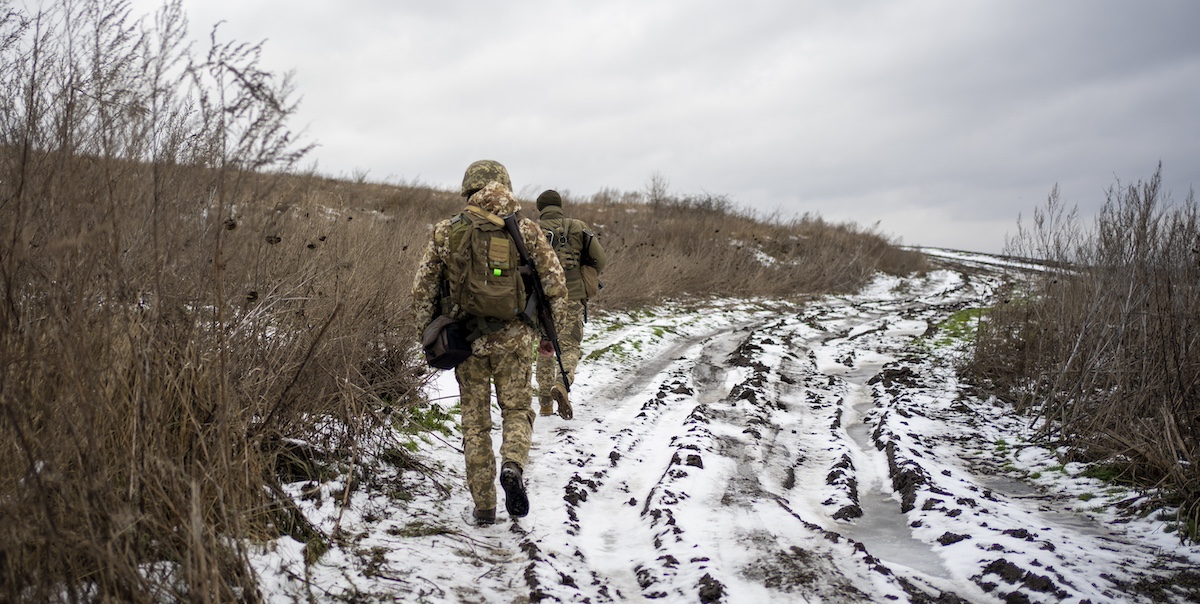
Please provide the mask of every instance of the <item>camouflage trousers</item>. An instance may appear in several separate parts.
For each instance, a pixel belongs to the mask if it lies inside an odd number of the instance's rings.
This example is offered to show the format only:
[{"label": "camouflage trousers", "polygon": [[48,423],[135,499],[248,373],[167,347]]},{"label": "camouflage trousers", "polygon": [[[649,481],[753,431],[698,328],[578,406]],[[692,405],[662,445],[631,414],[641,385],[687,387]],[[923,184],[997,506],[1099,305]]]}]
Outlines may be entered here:
[{"label": "camouflage trousers", "polygon": [[521,346],[515,351],[470,357],[455,369],[459,387],[462,412],[462,428],[467,484],[477,509],[494,509],[496,505],[496,481],[497,469],[492,440],[491,387],[493,382],[501,411],[502,439],[500,453],[502,463],[512,461],[524,468],[528,459],[535,413],[531,406],[532,350],[527,346]]},{"label": "camouflage trousers", "polygon": [[[584,321],[584,302],[580,300],[568,300],[566,317],[556,322],[565,326],[564,332],[558,334],[563,359],[563,365],[567,372],[569,383],[574,384],[575,371],[581,357],[581,343],[583,335]],[[536,364],[537,390],[539,397],[548,397],[554,384],[560,379],[557,361],[554,356],[545,357],[538,355]]]}]

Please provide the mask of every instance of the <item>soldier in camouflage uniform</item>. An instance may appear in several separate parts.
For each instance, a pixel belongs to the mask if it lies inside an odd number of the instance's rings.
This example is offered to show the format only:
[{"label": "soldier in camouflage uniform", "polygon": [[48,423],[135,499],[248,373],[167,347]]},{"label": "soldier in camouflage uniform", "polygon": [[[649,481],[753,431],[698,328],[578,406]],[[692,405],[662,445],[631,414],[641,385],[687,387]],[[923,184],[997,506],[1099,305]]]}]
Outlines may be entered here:
[{"label": "soldier in camouflage uniform", "polygon": [[[534,343],[539,339],[537,332],[520,318],[505,321],[497,330],[472,341],[472,355],[455,369],[460,391],[463,439],[467,481],[474,503],[474,516],[479,525],[495,522],[496,492],[496,463],[492,445],[491,386],[494,382],[502,420],[501,466],[500,481],[505,493],[507,511],[514,517],[527,515],[529,504],[523,481],[523,471],[527,463],[535,414],[531,405],[532,394],[531,381]],[[422,329],[439,313],[441,283],[448,262],[453,261],[450,239],[451,218],[436,223],[414,281],[412,295],[416,324]],[[508,173],[500,163],[482,159],[468,167],[462,185],[462,195],[468,198],[468,206],[476,206],[500,218],[518,212],[520,205],[513,197]],[[565,316],[567,288],[562,268],[536,222],[522,217],[518,224],[530,256],[535,264],[559,328],[559,317]]]},{"label": "soldier in camouflage uniform", "polygon": [[[568,383],[574,383],[575,370],[580,359],[587,297],[581,271],[583,264],[593,267],[598,274],[605,269],[606,258],[600,243],[591,233],[587,224],[580,220],[564,216],[560,193],[549,189],[538,196],[539,224],[546,233],[564,269],[569,294],[566,315],[556,315],[556,323],[566,324],[566,328],[558,331],[563,366],[568,376]],[[558,414],[565,419],[573,418],[573,410],[567,391],[559,375],[557,360],[552,356],[543,354],[538,356],[536,368],[540,414],[553,415],[556,402]]]}]

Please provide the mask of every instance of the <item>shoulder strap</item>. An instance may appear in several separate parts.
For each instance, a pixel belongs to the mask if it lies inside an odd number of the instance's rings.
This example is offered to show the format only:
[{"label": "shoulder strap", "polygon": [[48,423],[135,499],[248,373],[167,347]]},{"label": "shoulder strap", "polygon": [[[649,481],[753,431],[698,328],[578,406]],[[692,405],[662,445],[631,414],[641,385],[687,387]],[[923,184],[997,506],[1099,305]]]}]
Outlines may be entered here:
[{"label": "shoulder strap", "polygon": [[498,226],[503,227],[505,224],[503,219],[496,215],[478,206],[469,203],[466,208],[467,211],[487,220]]}]

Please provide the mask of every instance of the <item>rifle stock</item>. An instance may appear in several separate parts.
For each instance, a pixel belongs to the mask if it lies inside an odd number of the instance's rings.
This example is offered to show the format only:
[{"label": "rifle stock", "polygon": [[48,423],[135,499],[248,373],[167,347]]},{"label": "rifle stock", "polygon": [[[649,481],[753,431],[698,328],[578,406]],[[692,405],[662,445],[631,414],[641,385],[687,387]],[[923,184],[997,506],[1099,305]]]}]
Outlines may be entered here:
[{"label": "rifle stock", "polygon": [[566,390],[570,392],[570,382],[562,358],[562,353],[551,307],[546,297],[542,283],[535,264],[530,255],[520,232],[515,212],[504,218],[504,225],[513,240],[520,258],[524,261],[529,271],[532,293],[529,298],[524,312],[526,316],[532,317],[536,316],[547,339],[551,341],[554,349],[562,381]]}]

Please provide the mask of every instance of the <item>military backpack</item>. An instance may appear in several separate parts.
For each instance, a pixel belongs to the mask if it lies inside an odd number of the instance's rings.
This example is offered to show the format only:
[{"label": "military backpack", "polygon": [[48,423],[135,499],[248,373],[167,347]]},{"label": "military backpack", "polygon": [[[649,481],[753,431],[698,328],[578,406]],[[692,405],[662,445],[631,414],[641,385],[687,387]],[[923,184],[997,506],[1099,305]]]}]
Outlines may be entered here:
[{"label": "military backpack", "polygon": [[583,221],[567,218],[552,218],[540,221],[541,227],[545,233],[547,240],[556,253],[563,269],[567,284],[569,298],[573,300],[585,300],[596,295],[596,291],[591,286],[596,274],[595,269],[588,266],[587,256],[592,235],[586,230]]},{"label": "military backpack", "polygon": [[575,220],[563,218],[544,220],[540,223],[546,234],[547,240],[557,255],[564,271],[577,268],[580,264],[580,251],[575,249],[582,234],[581,223]]},{"label": "military backpack", "polygon": [[525,284],[519,271],[520,258],[516,248],[500,217],[472,205],[452,219],[449,237],[450,259],[447,263],[446,273],[451,303],[455,309],[454,314],[460,318],[478,318],[505,321],[519,317],[526,304],[527,293]]}]

